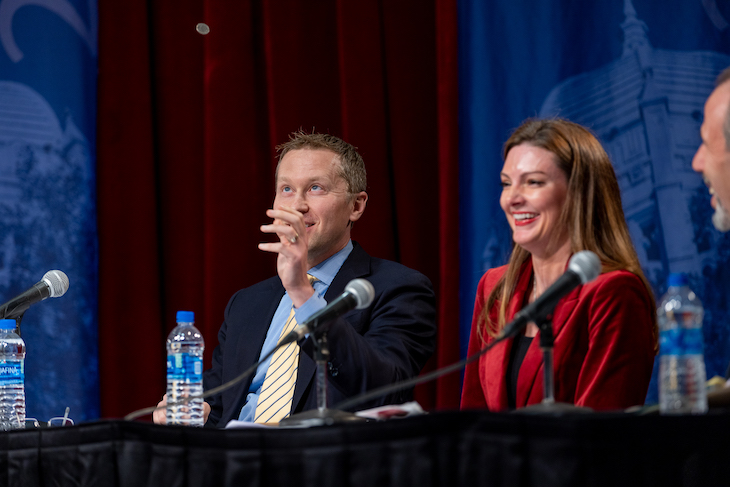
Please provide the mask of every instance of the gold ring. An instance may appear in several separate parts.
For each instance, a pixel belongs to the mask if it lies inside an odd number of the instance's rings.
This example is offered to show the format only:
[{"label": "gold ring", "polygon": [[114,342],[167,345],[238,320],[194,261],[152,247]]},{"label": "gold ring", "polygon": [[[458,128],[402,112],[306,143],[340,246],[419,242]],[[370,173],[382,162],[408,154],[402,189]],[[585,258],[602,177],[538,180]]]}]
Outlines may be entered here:
[{"label": "gold ring", "polygon": [[298,233],[294,233],[296,234],[292,237],[289,237],[288,239],[291,244],[296,244],[296,243],[298,240]]}]

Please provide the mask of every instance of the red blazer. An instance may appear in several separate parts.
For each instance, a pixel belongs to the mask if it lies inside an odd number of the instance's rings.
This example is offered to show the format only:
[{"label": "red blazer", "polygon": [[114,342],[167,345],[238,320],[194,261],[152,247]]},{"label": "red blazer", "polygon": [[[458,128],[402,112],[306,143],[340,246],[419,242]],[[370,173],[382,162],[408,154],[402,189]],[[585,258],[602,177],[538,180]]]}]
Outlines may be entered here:
[{"label": "red blazer", "polygon": [[[652,314],[655,305],[639,277],[627,271],[612,271],[601,275],[592,282],[578,287],[558,303],[553,316],[555,400],[601,410],[623,409],[635,405],[643,405],[652,373],[654,358],[654,344]],[[506,371],[513,339],[507,339],[466,367],[461,402],[461,409],[486,408],[492,411],[502,411],[507,409]],[[519,372],[516,394],[516,407],[540,403],[543,397],[543,363],[538,334],[530,345]],[[470,356],[482,348],[483,344],[476,334],[477,324],[489,294],[506,270],[505,266],[489,270],[479,281],[468,352]],[[507,323],[522,306],[532,273],[532,263],[523,266],[514,294],[507,309]],[[490,312],[490,318],[496,322],[498,313],[498,302]],[[493,341],[485,334],[487,342]]]}]

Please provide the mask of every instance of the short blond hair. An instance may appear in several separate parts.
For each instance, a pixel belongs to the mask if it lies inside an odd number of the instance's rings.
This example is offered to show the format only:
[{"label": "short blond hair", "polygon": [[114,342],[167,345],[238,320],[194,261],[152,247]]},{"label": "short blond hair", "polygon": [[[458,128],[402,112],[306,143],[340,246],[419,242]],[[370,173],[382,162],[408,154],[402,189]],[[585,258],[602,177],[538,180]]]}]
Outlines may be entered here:
[{"label": "short blond hair", "polygon": [[367,190],[367,181],[365,165],[363,159],[354,146],[333,135],[317,133],[308,133],[300,130],[290,134],[288,141],[275,147],[279,155],[276,171],[276,179],[278,180],[279,165],[286,154],[291,151],[305,149],[324,149],[329,150],[336,154],[340,162],[339,175],[347,182],[349,194],[356,194]]}]

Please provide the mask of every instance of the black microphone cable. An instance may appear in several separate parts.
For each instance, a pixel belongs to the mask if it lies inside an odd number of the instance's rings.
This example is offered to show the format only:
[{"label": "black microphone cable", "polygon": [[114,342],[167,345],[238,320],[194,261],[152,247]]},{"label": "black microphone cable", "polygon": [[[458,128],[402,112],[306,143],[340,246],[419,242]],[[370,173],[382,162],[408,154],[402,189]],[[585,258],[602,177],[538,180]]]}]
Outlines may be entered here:
[{"label": "black microphone cable", "polygon": [[[502,336],[489,343],[476,353],[460,361],[424,375],[371,390],[337,404],[333,409],[344,410],[378,397],[436,379],[444,375],[458,371],[481,356],[497,344],[505,340],[508,336]],[[293,331],[285,337],[267,354],[235,378],[217,387],[200,394],[189,396],[162,406],[154,406],[140,409],[126,415],[123,419],[127,421],[131,421],[160,409],[164,409],[174,406],[184,405],[195,399],[203,399],[217,394],[239,383],[256,370],[258,366],[272,355],[280,347],[289,344],[291,335],[297,333]]]},{"label": "black microphone cable", "polygon": [[159,409],[165,409],[169,407],[184,405],[195,399],[204,399],[215,395],[232,387],[245,379],[257,369],[260,364],[264,362],[270,357],[281,347],[298,340],[297,328],[288,334],[277,343],[275,347],[251,366],[236,377],[225,383],[201,394],[197,394],[186,397],[173,402],[169,402],[161,406],[153,406],[137,410],[124,416],[123,420],[131,421],[143,416],[150,414]]},{"label": "black microphone cable", "polygon": [[415,386],[419,384],[425,383],[445,375],[461,370],[484,354],[497,344],[509,337],[502,336],[489,343],[476,353],[460,361],[424,375],[377,388],[341,402],[332,408],[339,410],[346,410],[360,404],[368,401],[397,391]]},{"label": "black microphone cable", "polygon": [[259,365],[265,361],[275,353],[279,348],[297,340],[297,334],[295,329],[278,342],[275,347],[247,369],[237,376],[226,383],[204,392],[205,393],[188,396],[173,402],[169,402],[161,406],[153,406],[140,409],[126,415],[123,419],[127,421],[131,421],[148,414],[150,414],[159,409],[166,409],[169,407],[184,405],[195,399],[204,399],[215,395],[232,387],[245,379],[257,369]]},{"label": "black microphone cable", "polygon": [[[478,352],[460,361],[424,375],[371,390],[339,403],[332,409],[344,410],[378,397],[436,379],[444,375],[458,371],[481,356],[497,344],[503,341],[508,337],[500,337],[489,343]],[[217,394],[237,384],[246,378],[257,369],[259,365],[267,359],[279,348],[289,343],[291,333],[284,338],[275,347],[258,361],[235,378],[217,387],[200,394],[192,395],[161,406],[154,406],[140,409],[126,415],[123,419],[127,421],[132,421],[140,417],[150,414],[159,409],[165,409],[169,407],[184,405],[195,399],[204,399]]]},{"label": "black microphone cable", "polygon": [[[244,380],[257,369],[260,364],[264,362],[270,357],[281,347],[297,341],[303,337],[300,333],[300,328],[309,331],[320,332],[324,329],[318,329],[321,324],[330,324],[332,319],[320,323],[325,315],[325,311],[330,312],[334,306],[342,312],[346,307],[339,302],[342,295],[324,308],[310,317],[280,340],[273,349],[262,357],[250,367],[234,378],[223,384],[200,394],[195,394],[161,406],[153,406],[137,410],[124,416],[124,420],[131,421],[160,409],[166,409],[170,407],[184,405],[195,399],[203,399],[213,396],[230,388]],[[354,279],[348,283],[345,289],[345,293],[349,293],[355,296],[355,302],[352,307],[359,309],[365,308],[371,304],[374,298],[374,292],[371,283],[364,279]]]},{"label": "black microphone cable", "polygon": [[378,388],[341,402],[334,409],[345,410],[369,400],[429,381],[461,369],[485,353],[499,342],[514,335],[530,322],[542,321],[550,316],[558,301],[577,286],[591,281],[597,278],[601,270],[601,263],[597,255],[590,251],[580,251],[572,256],[568,264],[568,270],[554,283],[546,291],[543,296],[518,312],[510,323],[505,326],[494,340],[475,354],[457,363],[444,367],[433,372],[404,381]]},{"label": "black microphone cable", "polygon": [[273,349],[250,367],[233,379],[221,385],[202,393],[189,396],[173,402],[169,402],[161,406],[153,406],[137,410],[124,416],[124,421],[132,421],[145,415],[150,414],[159,409],[166,409],[170,407],[184,405],[195,399],[204,399],[213,396],[230,388],[247,378],[252,373],[257,369],[259,365],[273,355],[276,350],[285,345],[291,342],[290,338],[291,334],[296,332],[292,332],[282,339],[281,339]]}]

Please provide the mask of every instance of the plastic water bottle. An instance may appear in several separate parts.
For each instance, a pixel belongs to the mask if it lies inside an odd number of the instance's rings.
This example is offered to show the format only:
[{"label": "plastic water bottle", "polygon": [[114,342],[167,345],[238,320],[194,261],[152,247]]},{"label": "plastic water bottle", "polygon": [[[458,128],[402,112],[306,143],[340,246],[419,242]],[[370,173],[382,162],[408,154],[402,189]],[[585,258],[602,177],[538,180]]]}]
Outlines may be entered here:
[{"label": "plastic water bottle", "polygon": [[701,302],[688,286],[688,279],[685,274],[673,273],[668,278],[668,290],[662,298],[657,314],[660,333],[659,407],[662,414],[698,414],[707,412],[706,375],[703,353],[703,342],[702,325],[704,310]]},{"label": "plastic water bottle", "polygon": [[25,344],[20,336],[15,333],[16,327],[16,321],[12,319],[1,319],[0,324],[0,429],[5,430],[24,428],[26,411],[25,401],[24,378]]},{"label": "plastic water bottle", "polygon": [[[168,404],[192,395],[200,395],[203,391],[202,378],[204,343],[203,337],[194,325],[194,313],[190,311],[177,311],[177,325],[170,333],[167,340],[167,400]],[[203,409],[203,400],[199,398],[191,400],[186,404],[167,408],[166,416],[167,424],[198,426],[203,426],[204,422]]]}]

